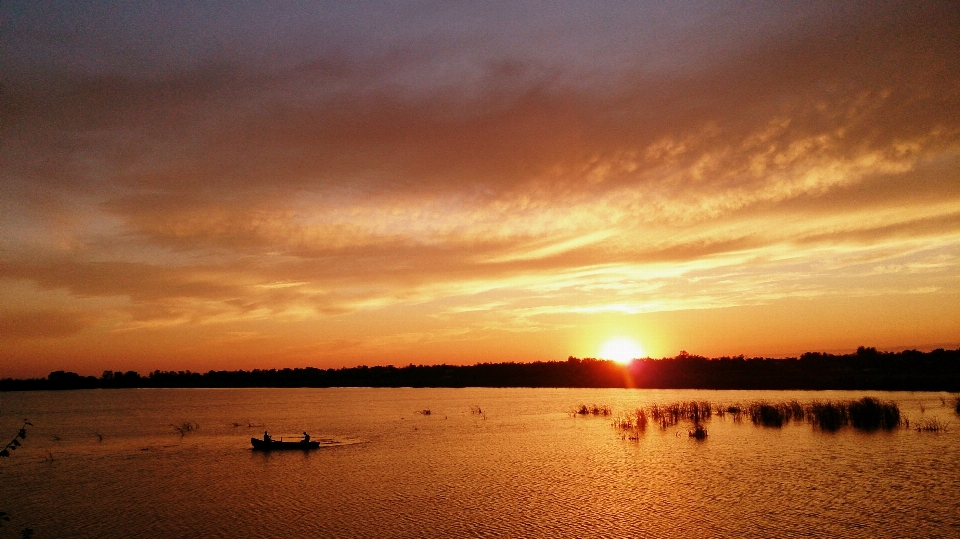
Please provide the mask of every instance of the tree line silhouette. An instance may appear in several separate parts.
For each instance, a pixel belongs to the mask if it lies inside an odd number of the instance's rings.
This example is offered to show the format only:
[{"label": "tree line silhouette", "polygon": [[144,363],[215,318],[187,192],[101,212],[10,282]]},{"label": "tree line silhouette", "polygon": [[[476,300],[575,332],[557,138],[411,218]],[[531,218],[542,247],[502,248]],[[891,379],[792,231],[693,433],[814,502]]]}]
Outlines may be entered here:
[{"label": "tree line silhouette", "polygon": [[467,366],[447,365],[365,366],[334,369],[298,368],[195,372],[156,370],[144,376],[134,371],[106,371],[99,377],[61,371],[52,372],[44,379],[0,379],[0,391],[134,388],[335,387],[532,387],[706,389],[758,389],[960,391],[960,350],[881,352],[871,347],[860,347],[856,353],[843,355],[809,352],[797,358],[728,357],[708,358],[682,352],[674,358],[638,359],[624,366],[608,360],[570,357],[565,361],[522,363],[509,362],[476,364]]}]

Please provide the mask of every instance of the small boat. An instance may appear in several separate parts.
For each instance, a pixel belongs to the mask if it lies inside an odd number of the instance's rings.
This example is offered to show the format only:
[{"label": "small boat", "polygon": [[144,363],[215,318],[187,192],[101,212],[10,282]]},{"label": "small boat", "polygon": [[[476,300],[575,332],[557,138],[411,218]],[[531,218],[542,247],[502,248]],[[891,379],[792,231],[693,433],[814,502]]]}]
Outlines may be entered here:
[{"label": "small boat", "polygon": [[306,441],[302,440],[296,441],[292,441],[274,440],[266,441],[260,438],[251,438],[251,442],[254,450],[261,450],[265,451],[276,450],[302,450],[317,449],[321,446],[319,441]]}]

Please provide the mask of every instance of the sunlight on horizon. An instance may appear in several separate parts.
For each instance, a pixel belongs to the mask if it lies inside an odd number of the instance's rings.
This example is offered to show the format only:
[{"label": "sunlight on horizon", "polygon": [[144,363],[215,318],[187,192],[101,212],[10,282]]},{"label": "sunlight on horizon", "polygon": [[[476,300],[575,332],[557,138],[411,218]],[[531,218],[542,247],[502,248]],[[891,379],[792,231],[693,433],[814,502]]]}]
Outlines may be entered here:
[{"label": "sunlight on horizon", "polygon": [[633,359],[644,356],[644,352],[641,346],[633,339],[618,337],[606,341],[598,354],[601,359],[609,359],[624,364],[629,362]]}]

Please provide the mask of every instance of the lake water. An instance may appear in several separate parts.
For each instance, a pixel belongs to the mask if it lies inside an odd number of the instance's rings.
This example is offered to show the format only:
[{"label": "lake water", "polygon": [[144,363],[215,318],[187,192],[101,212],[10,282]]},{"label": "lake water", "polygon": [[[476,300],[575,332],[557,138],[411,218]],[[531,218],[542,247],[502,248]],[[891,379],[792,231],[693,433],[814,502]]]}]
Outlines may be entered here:
[{"label": "lake water", "polygon": [[[22,447],[0,462],[1,508],[12,519],[0,529],[0,537],[19,537],[19,529],[31,527],[35,538],[148,537],[726,537],[960,537],[960,419],[952,409],[952,395],[920,393],[531,389],[337,389],[162,389],[13,393],[0,394],[0,434],[13,437],[25,417],[33,423]],[[726,404],[764,400],[852,400],[868,395],[897,402],[910,422],[933,418],[949,423],[946,432],[932,433],[905,429],[867,433],[848,428],[826,434],[803,422],[769,429],[713,416],[706,441],[689,438],[684,424],[662,430],[652,424],[638,440],[623,439],[608,418],[574,416],[571,412],[579,403],[608,404],[615,412],[672,401],[703,400]],[[252,452],[249,439],[267,429],[276,437],[295,435],[305,430],[328,445],[318,451]],[[199,426],[180,435],[184,422]]]}]

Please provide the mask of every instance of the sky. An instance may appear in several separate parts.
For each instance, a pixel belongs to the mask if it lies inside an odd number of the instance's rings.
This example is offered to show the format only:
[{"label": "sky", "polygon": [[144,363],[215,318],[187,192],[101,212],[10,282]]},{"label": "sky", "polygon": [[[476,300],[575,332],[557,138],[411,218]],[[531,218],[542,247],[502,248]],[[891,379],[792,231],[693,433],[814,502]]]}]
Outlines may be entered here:
[{"label": "sky", "polygon": [[0,377],[32,377],[63,369],[96,376],[104,370],[194,370],[566,360],[567,356],[596,357],[610,339],[627,339],[652,358],[689,354],[788,357],[811,351],[848,352],[865,345],[887,350],[960,348],[960,8],[956,2],[429,2],[5,2],[0,10]]}]

